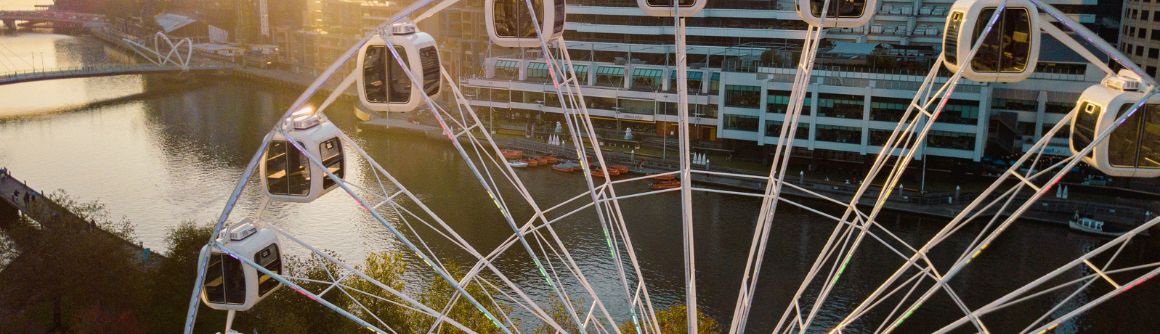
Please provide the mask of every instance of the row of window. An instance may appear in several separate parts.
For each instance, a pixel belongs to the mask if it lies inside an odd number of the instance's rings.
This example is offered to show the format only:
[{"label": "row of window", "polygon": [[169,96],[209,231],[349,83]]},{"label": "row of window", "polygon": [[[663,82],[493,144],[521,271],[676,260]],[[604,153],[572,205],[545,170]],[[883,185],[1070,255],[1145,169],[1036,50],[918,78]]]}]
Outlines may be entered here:
[{"label": "row of window", "polygon": [[[619,111],[617,112],[645,115],[678,115],[676,103],[651,100],[621,99],[605,97],[588,96],[584,98],[588,108]],[[512,102],[534,104],[541,104],[551,107],[560,107],[559,99],[554,92],[538,92],[465,86],[464,93],[469,97],[473,97],[478,100],[508,103]],[[690,104],[689,114],[694,117],[717,118],[717,104]]]},{"label": "row of window", "polygon": [[[714,28],[772,29],[793,30],[806,30],[808,24],[800,20],[789,20],[746,18],[714,17],[691,17],[686,19],[687,26],[691,28],[701,27]],[[567,16],[570,22],[610,25],[649,26],[673,26],[672,18],[632,16],[579,14],[572,14]]]},{"label": "row of window", "polygon": [[[706,8],[717,9],[740,9],[763,10],[789,10],[780,6],[777,1],[761,0],[732,0],[730,1],[710,1],[706,3]],[[575,0],[569,1],[569,5],[601,6],[604,7],[638,7],[636,0]]]},{"label": "row of window", "polygon": [[[862,119],[864,97],[857,95],[819,93],[817,98],[818,110],[818,116],[825,117],[856,119]],[[872,96],[870,107],[870,120],[895,122],[899,121],[910,105],[911,99]],[[940,122],[960,124],[976,124],[978,117],[978,103],[973,101],[951,99],[948,103],[939,119]],[[751,107],[748,102],[753,97],[755,86],[748,86],[726,85],[726,106],[741,107]],[[766,111],[772,113],[785,113],[788,107],[790,92],[770,90],[767,97]],[[802,115],[809,115],[813,99],[808,96],[803,102]],[[1068,105],[1064,113],[1070,111],[1072,105]],[[1026,110],[1034,111],[1034,107]],[[761,99],[758,94],[755,99]]]},{"label": "row of window", "polygon": [[[975,134],[932,130],[928,135],[927,143],[928,147],[973,151],[975,147]],[[861,144],[862,128],[845,126],[819,124],[815,126],[816,132],[815,141],[852,144]],[[727,114],[724,118],[724,128],[728,130],[734,130],[756,132],[759,124],[759,118],[751,116]],[[868,140],[870,145],[880,146],[885,144],[892,132],[887,130],[869,129]],[[779,137],[782,130],[783,122],[766,120],[765,135],[771,137]],[[809,124],[800,123],[794,135],[795,139],[808,140],[810,133]]]},{"label": "row of window", "polygon": [[1137,19],[1146,21],[1149,20],[1150,15],[1152,20],[1156,22],[1160,22],[1160,11],[1150,12],[1147,10],[1131,9],[1127,11],[1130,19]]},{"label": "row of window", "polygon": [[[1138,28],[1134,26],[1125,25],[1125,34],[1130,37],[1134,37],[1142,39],[1146,39],[1149,35],[1148,33],[1149,29],[1145,27]],[[1151,29],[1151,40],[1156,41],[1160,41],[1160,29]]]},{"label": "row of window", "polygon": [[[614,88],[623,88],[626,71],[625,67],[611,66],[597,66],[593,83],[589,81],[589,65],[573,65],[574,71],[581,85],[589,85]],[[663,69],[653,68],[634,68],[631,73],[630,90],[656,92],[663,90]],[[498,80],[519,80],[519,62],[514,60],[497,60],[495,67],[495,74],[492,78]],[[550,82],[550,78],[547,64],[540,62],[529,62],[526,68],[526,81],[545,83]],[[688,91],[698,93],[702,92],[705,73],[701,71],[688,71],[687,76]],[[720,72],[713,72],[709,81],[709,94],[716,94],[720,80]],[[667,91],[675,91],[677,74],[675,70],[671,70],[669,76],[669,87]]]}]

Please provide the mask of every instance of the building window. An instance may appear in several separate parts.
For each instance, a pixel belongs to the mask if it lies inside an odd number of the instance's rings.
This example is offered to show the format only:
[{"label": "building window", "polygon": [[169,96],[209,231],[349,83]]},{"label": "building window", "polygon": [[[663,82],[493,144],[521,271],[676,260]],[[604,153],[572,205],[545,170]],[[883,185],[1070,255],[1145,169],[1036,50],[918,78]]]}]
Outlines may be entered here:
[{"label": "building window", "polygon": [[1140,20],[1148,20],[1150,12],[1145,10],[1141,12]]},{"label": "building window", "polygon": [[[783,125],[783,121],[766,121],[765,137],[780,137]],[[799,122],[793,138],[800,140],[808,140],[809,136],[809,125]]]},{"label": "building window", "polygon": [[1038,101],[1034,100],[1011,99],[1001,98],[994,98],[992,108],[999,109],[1035,112],[1038,108]]},{"label": "building window", "polygon": [[884,130],[870,129],[868,139],[869,140],[868,144],[874,146],[882,146],[886,143],[893,132],[888,130]]},{"label": "building window", "polygon": [[548,78],[548,68],[546,63],[532,62],[528,64],[526,77],[527,81],[540,82],[546,82]]},{"label": "building window", "polygon": [[815,139],[818,141],[853,144],[861,144],[861,128],[831,125],[816,125],[817,133]]},{"label": "building window", "polygon": [[720,80],[720,72],[715,72],[711,74],[711,78],[709,82],[709,95],[715,95],[719,92]]},{"label": "building window", "polygon": [[500,80],[518,80],[519,74],[519,69],[518,62],[513,60],[497,60],[495,67],[495,79]]},{"label": "building window", "polygon": [[726,130],[736,130],[756,132],[758,128],[759,122],[757,117],[731,114],[726,114],[724,120],[724,125]]},{"label": "building window", "polygon": [[978,108],[978,102],[974,101],[960,100],[953,99],[948,101],[937,121],[941,122],[959,124],[976,124],[979,116]]},{"label": "building window", "polygon": [[623,88],[625,68],[620,67],[600,66],[597,68],[596,79],[596,86],[619,88]]},{"label": "building window", "polygon": [[853,119],[861,119],[863,114],[864,97],[860,96],[837,94],[819,94],[818,103],[818,115],[822,117],[829,117]]},{"label": "building window", "polygon": [[928,138],[928,147],[953,149],[973,151],[975,143],[975,134],[943,131],[932,130]]},{"label": "building window", "polygon": [[635,68],[632,75],[631,89],[639,91],[657,91],[661,89],[662,77],[662,69],[644,68]]},{"label": "building window", "polygon": [[732,107],[757,108],[759,107],[760,97],[760,87],[756,86],[732,85],[726,85],[725,97],[725,105]]},{"label": "building window", "polygon": [[1071,112],[1075,105],[1075,102],[1055,102],[1049,101],[1045,103],[1045,113],[1065,114]]},{"label": "building window", "polygon": [[588,65],[574,65],[573,70],[580,85],[589,85],[588,76]]},{"label": "building window", "polygon": [[1128,35],[1130,36],[1134,36],[1136,33],[1136,27],[1132,26],[1129,26],[1127,27],[1128,31]]},{"label": "building window", "polygon": [[1151,36],[1151,40],[1156,41],[1160,41],[1160,29],[1152,29]]},{"label": "building window", "polygon": [[911,103],[911,99],[880,97],[872,97],[870,119],[876,121],[880,121],[899,122]]},{"label": "building window", "polygon": [[1135,51],[1135,55],[1138,56],[1142,57],[1144,54],[1144,47],[1141,45],[1137,45]]},{"label": "building window", "polygon": [[[693,93],[700,93],[702,89],[703,76],[704,72],[698,71],[687,71],[687,84],[688,92]],[[669,90],[675,92],[677,88],[676,82],[677,74],[675,69],[670,72],[670,78],[669,83],[670,85]]]},{"label": "building window", "polygon": [[1142,39],[1146,38],[1147,29],[1143,28],[1139,28],[1137,32],[1137,36],[1135,36]]},{"label": "building window", "polygon": [[1148,57],[1154,59],[1160,59],[1160,49],[1154,48],[1150,48]]},{"label": "building window", "polygon": [[[770,113],[784,114],[788,111],[791,92],[785,91],[779,91],[769,90],[767,93],[767,100],[766,111]],[[802,115],[809,115],[813,99],[810,93],[806,92],[803,98],[803,104],[801,112]]]},{"label": "building window", "polygon": [[1157,75],[1157,68],[1154,66],[1147,66],[1146,71],[1147,74],[1151,76],[1156,77]]},{"label": "building window", "polygon": [[654,115],[656,108],[656,101],[652,100],[643,100],[621,99],[619,102],[620,109],[619,111],[623,113],[627,113],[645,115]]}]

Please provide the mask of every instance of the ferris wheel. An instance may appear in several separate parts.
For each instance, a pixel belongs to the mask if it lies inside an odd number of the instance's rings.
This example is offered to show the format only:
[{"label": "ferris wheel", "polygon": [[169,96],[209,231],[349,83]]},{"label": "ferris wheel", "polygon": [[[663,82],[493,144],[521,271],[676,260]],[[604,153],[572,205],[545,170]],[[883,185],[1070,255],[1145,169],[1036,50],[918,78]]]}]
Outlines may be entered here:
[{"label": "ferris wheel", "polygon": [[[874,16],[877,0],[796,0],[797,15],[809,25],[773,160],[767,177],[692,169],[688,103],[685,18],[699,14],[708,0],[636,0],[645,15],[673,18],[678,106],[679,168],[658,174],[678,177],[679,187],[642,192],[623,191],[623,184],[653,176],[612,180],[563,34],[566,15],[565,0],[485,0],[486,34],[495,45],[540,50],[580,166],[603,173],[583,173],[587,190],[559,203],[536,198],[505,159],[499,146],[440,59],[435,39],[414,25],[458,1],[416,1],[350,48],[313,82],[273,127],[245,169],[199,257],[199,271],[189,303],[185,332],[192,332],[199,305],[228,312],[225,328],[229,332],[235,313],[247,311],[279,289],[291,289],[371,331],[390,334],[398,331],[359,303],[345,309],[324,299],[326,294],[363,295],[388,301],[435,320],[430,331],[441,325],[469,332],[526,333],[529,321],[558,332],[621,333],[625,330],[642,333],[662,333],[649,283],[638,256],[620,200],[676,191],[680,197],[686,316],[690,333],[698,327],[693,193],[702,191],[761,197],[741,282],[713,282],[738,286],[735,307],[727,320],[729,333],[747,333],[763,265],[779,259],[764,257],[779,206],[793,205],[836,223],[815,259],[776,323],[773,333],[843,331],[856,323],[874,332],[893,332],[935,295],[948,297],[962,314],[939,333],[971,326],[978,332],[989,332],[983,316],[1051,292],[1076,291],[1026,323],[1025,333],[1048,330],[1160,274],[1160,263],[1121,265],[1114,261],[1126,243],[1160,222],[1160,217],[1146,222],[982,306],[968,307],[948,281],[970,267],[1012,224],[1076,166],[1082,162],[1110,175],[1124,177],[1160,177],[1160,139],[1152,126],[1160,121],[1160,102],[1155,81],[1113,47],[1042,0],[955,0],[944,26],[943,54],[930,70],[850,200],[839,200],[786,181],[786,174],[817,52],[826,29],[863,26]],[[1010,83],[1028,79],[1036,69],[1044,33],[1056,39],[1106,73],[1106,79],[1082,92],[1073,108],[985,190],[927,241],[906,242],[877,220],[962,78],[985,83]],[[325,112],[340,94],[353,85],[363,110],[388,113],[430,109],[458,155],[496,207],[511,235],[495,249],[478,249],[326,117]],[[449,317],[451,304],[425,304],[420,298],[390,286],[280,227],[266,212],[280,208],[274,201],[308,205],[322,196],[348,195],[412,256],[420,260],[430,277],[453,287],[452,304],[462,299],[491,321],[488,328],[472,328]],[[832,326],[819,327],[819,312],[838,288],[852,279],[843,276],[858,250],[870,244],[887,248],[901,265],[888,277],[880,281]],[[615,291],[598,291],[589,281],[590,270],[568,252],[575,242],[602,244],[617,270]],[[289,248],[298,248],[330,263],[330,280],[295,277],[284,269],[284,255]],[[553,226],[582,210],[593,210],[604,240],[566,240]],[[475,261],[465,273],[453,274],[415,228],[429,229]],[[698,174],[765,181],[765,191],[754,194],[699,187],[692,182]],[[514,256],[530,259],[540,280],[518,281],[494,264],[499,258]],[[306,105],[348,60],[358,64],[317,108]],[[236,212],[235,205],[251,183],[261,184],[262,204],[256,212]],[[844,209],[838,216],[783,197],[789,188]],[[1044,157],[1049,142],[1058,133],[1066,133],[1071,155],[1055,161]],[[929,255],[937,248],[959,254],[952,263],[936,266]],[[1077,292],[1100,283],[1110,287],[1093,299],[1075,300]],[[343,178],[355,167],[370,171],[372,178],[358,185]],[[1063,272],[1085,267],[1089,275],[1060,283]],[[377,292],[363,291],[346,283],[355,278],[370,282]],[[1124,69],[1115,72],[1094,53],[1104,53]],[[967,245],[946,244],[951,235],[967,234]],[[555,304],[563,308],[564,319],[548,313]],[[517,215],[515,206],[530,208],[531,215]],[[939,76],[944,65],[951,76]]]}]

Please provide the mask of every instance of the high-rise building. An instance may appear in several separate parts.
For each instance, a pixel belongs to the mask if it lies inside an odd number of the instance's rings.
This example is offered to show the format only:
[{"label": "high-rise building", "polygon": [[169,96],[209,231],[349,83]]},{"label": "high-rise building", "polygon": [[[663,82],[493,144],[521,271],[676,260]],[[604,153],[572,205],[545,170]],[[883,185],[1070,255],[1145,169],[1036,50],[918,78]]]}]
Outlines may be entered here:
[{"label": "high-rise building", "polygon": [[1160,66],[1160,0],[1125,0],[1120,38],[1120,48],[1131,60],[1137,64],[1153,77],[1157,77]]},{"label": "high-rise building", "polygon": [[[953,0],[883,0],[871,22],[862,27],[829,29],[823,39],[795,143],[797,157],[860,164],[872,159],[912,99],[923,78],[940,54],[944,21]],[[694,151],[727,152],[734,157],[768,160],[778,137],[806,27],[794,11],[793,0],[763,1],[710,1],[703,13],[687,19],[690,107]],[[633,0],[569,0],[565,37],[591,113],[607,138],[621,138],[628,127],[640,142],[672,146],[677,122],[672,18],[646,17]],[[1037,72],[1028,80],[1012,84],[984,84],[966,81],[959,85],[919,156],[952,166],[968,161],[980,161],[985,155],[1000,156],[1025,150],[1075,105],[1075,96],[1103,77],[1103,73],[1055,40],[1045,35]],[[462,79],[477,110],[494,111],[498,120],[539,123],[538,130],[561,119],[561,112],[538,49],[504,49],[492,45],[484,62],[482,76]],[[1098,31],[1104,19],[1095,15],[1098,2],[1088,0],[1052,1],[1079,21]],[[1062,136],[1048,150],[1063,154],[1069,151]],[[493,124],[523,130],[532,126]]]}]

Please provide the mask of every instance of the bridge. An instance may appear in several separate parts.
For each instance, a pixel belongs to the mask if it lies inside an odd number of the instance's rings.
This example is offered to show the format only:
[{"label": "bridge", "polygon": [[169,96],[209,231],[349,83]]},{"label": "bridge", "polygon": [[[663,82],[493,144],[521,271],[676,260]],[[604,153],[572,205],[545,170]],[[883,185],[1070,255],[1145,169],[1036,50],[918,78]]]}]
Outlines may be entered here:
[{"label": "bridge", "polygon": [[72,67],[37,70],[0,74],[0,86],[4,85],[36,81],[63,79],[140,74],[166,73],[192,71],[217,71],[232,68],[225,65],[190,65],[185,68],[175,65],[135,64],[130,65],[107,65]]},{"label": "bridge", "polygon": [[17,21],[23,21],[32,24],[43,22],[62,23],[77,25],[83,25],[89,23],[102,22],[106,21],[104,15],[53,10],[28,10],[26,11],[0,11],[0,21],[10,30],[17,28]]}]

